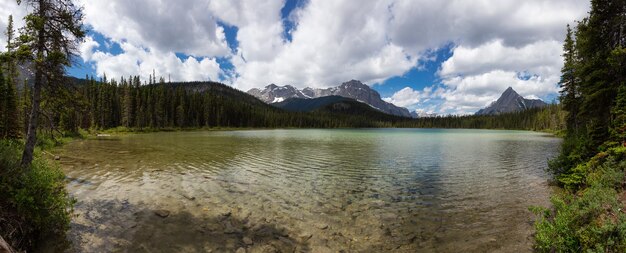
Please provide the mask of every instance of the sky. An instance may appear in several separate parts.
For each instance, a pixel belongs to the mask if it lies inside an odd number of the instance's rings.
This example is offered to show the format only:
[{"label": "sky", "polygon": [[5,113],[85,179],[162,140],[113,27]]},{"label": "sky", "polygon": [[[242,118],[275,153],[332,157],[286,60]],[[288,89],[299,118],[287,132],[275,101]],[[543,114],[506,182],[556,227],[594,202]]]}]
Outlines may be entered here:
[{"label": "sky", "polygon": [[[353,79],[360,80],[379,92],[384,100],[419,112],[445,114],[470,114],[491,103],[509,86],[526,98],[540,98],[551,103],[557,98],[562,58],[562,46],[566,25],[586,17],[590,7],[588,0],[369,0],[186,0],[176,1],[154,0],[75,0],[84,10],[87,38],[79,45],[77,64],[67,70],[70,75],[78,77],[92,76],[115,78],[139,75],[146,81],[151,73],[175,81],[219,81],[244,91],[270,84],[323,88],[336,86]],[[15,0],[0,0],[0,48],[6,45],[4,34],[8,15],[12,14],[19,28],[29,8],[16,5]]]}]

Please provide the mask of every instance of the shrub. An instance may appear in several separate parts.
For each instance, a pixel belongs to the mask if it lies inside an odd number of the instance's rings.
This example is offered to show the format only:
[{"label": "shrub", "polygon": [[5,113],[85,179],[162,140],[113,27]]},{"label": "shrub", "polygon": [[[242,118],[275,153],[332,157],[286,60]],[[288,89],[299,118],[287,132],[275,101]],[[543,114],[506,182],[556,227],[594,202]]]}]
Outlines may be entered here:
[{"label": "shrub", "polygon": [[[22,147],[21,143],[13,141],[0,141],[0,165],[2,169],[0,173],[0,231],[5,239],[18,249],[32,249],[38,245],[35,244],[45,238],[62,238],[69,227],[70,220],[74,201],[69,196],[65,188],[64,175],[58,167],[50,164],[44,159],[40,157],[36,157],[29,169],[23,170],[19,168],[20,151]],[[63,242],[58,245],[63,246]]]},{"label": "shrub", "polygon": [[610,149],[597,155],[584,164],[580,165],[573,169],[569,177],[560,177],[561,182],[568,185],[563,178],[587,187],[576,188],[580,190],[566,190],[556,194],[551,199],[553,210],[535,207],[530,209],[539,216],[535,224],[536,231],[535,238],[537,251],[544,252],[626,252],[626,215],[623,209],[624,207],[620,201],[619,196],[624,178],[624,170],[626,163],[622,159],[625,149]]}]

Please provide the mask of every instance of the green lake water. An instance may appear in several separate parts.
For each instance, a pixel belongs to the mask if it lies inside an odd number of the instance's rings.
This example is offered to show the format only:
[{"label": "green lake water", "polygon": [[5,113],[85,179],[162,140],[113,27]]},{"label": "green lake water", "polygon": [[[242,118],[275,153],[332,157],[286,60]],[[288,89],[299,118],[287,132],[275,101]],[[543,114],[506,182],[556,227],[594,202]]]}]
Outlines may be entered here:
[{"label": "green lake water", "polygon": [[69,238],[76,252],[272,252],[452,252],[508,252],[531,251],[533,215],[527,209],[533,205],[548,206],[551,191],[548,185],[547,160],[556,156],[561,140],[545,134],[520,131],[411,129],[358,129],[354,130],[276,130],[208,131],[139,134],[75,141],[58,150],[62,167],[68,178],[68,189],[77,202]]}]

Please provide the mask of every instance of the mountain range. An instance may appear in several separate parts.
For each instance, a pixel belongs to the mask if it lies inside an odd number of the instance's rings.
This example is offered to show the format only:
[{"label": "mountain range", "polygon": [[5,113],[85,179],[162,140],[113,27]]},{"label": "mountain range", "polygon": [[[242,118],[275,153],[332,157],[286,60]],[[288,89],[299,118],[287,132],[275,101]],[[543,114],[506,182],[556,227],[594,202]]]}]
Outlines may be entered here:
[{"label": "mountain range", "polygon": [[476,112],[475,115],[496,115],[500,114],[505,113],[517,112],[533,108],[540,108],[548,105],[540,99],[526,99],[519,95],[512,87],[508,87],[503,93],[498,100],[493,102],[488,106]]},{"label": "mountain range", "polygon": [[336,96],[353,99],[366,104],[376,109],[385,113],[398,116],[409,117],[413,116],[409,110],[403,107],[399,107],[392,104],[381,99],[380,94],[361,82],[356,80],[345,82],[338,86],[324,89],[314,88],[307,88],[300,90],[290,85],[280,86],[273,84],[268,85],[264,89],[252,88],[247,93],[256,97],[269,104],[279,103],[290,98],[310,99],[331,96]]}]

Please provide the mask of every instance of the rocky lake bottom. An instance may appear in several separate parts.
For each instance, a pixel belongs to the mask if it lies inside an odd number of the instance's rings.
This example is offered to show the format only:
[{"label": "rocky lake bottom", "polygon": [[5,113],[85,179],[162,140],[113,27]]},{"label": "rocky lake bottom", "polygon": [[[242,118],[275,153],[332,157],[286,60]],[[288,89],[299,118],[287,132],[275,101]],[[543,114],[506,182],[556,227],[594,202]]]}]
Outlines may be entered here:
[{"label": "rocky lake bottom", "polygon": [[533,132],[469,130],[359,129],[353,130],[271,130],[137,134],[75,141],[55,151],[68,178],[68,189],[77,202],[69,236],[73,252],[431,252],[531,252],[533,215],[527,209],[533,205],[547,206],[550,190],[547,182],[546,161],[558,152],[560,139]]}]

